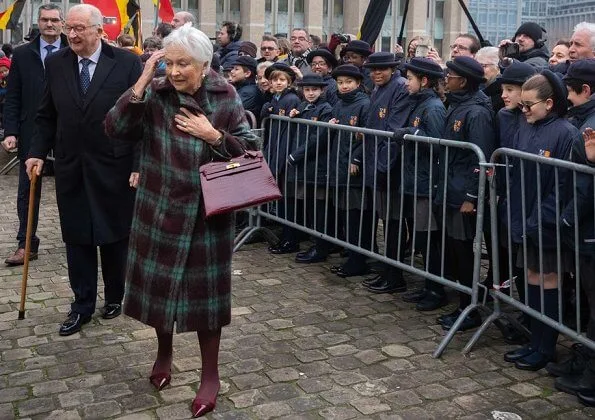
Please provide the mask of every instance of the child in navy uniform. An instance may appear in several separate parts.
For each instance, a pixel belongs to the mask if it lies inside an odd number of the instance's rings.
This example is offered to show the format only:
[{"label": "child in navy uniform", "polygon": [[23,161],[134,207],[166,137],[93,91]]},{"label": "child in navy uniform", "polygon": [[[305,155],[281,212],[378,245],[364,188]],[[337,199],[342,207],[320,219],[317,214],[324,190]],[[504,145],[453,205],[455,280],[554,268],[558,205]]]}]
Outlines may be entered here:
[{"label": "child in navy uniform", "polygon": [[[519,245],[518,262],[526,260],[527,298],[528,306],[554,320],[559,318],[558,307],[558,273],[562,274],[572,268],[572,260],[562,251],[561,267],[557,257],[559,249],[556,238],[556,223],[555,216],[558,203],[556,188],[562,193],[562,181],[566,175],[563,169],[557,170],[551,165],[537,165],[533,162],[524,160],[523,165],[524,173],[521,179],[521,165],[513,166],[511,183],[524,181],[524,197],[518,193],[511,197],[512,237]],[[520,126],[517,136],[516,148],[521,151],[547,157],[561,159],[569,159],[573,145],[581,142],[579,131],[563,118],[567,110],[567,91],[562,81],[555,74],[545,69],[541,74],[533,76],[523,84],[521,96],[521,107],[528,123]],[[558,332],[534,317],[530,319],[531,340],[529,344],[516,350],[506,353],[503,359],[514,364],[518,369],[535,371],[541,369],[554,359]],[[543,280],[543,302],[541,298],[541,286]],[[536,189],[540,179],[540,190]],[[526,255],[522,254],[526,247]]]},{"label": "child in navy uniform", "polygon": [[[289,116],[290,111],[299,106],[300,100],[292,86],[295,79],[295,72],[286,64],[278,62],[265,69],[265,76],[270,83],[273,94],[271,101],[264,104],[261,113],[261,120],[271,115]],[[286,165],[286,159],[289,153],[294,147],[294,141],[289,129],[289,123],[284,121],[270,120],[264,123],[265,135],[264,154],[272,173],[276,178],[279,187],[283,190]],[[280,241],[268,249],[272,254],[281,254],[297,252],[299,248],[297,233],[292,227],[284,226]],[[290,219],[286,213],[285,198],[278,202],[278,216]]]},{"label": "child in navy uniform", "polygon": [[[438,161],[439,149],[423,143],[405,142],[405,161],[403,189],[406,198],[409,202],[407,207],[415,221],[411,227],[411,236],[415,231],[415,242],[411,244],[413,249],[420,249],[424,260],[424,265],[431,274],[440,275],[441,261],[440,234],[437,221],[433,213],[432,204],[439,176]],[[430,58],[414,57],[406,65],[410,105],[411,109],[404,132],[421,136],[440,138],[444,130],[446,117],[446,110],[436,91],[438,81],[445,76],[441,67]],[[447,301],[443,286],[430,280],[426,280],[424,289],[404,294],[403,301],[416,303],[416,310],[427,311],[434,310],[445,305]]]},{"label": "child in navy uniform", "polygon": [[[288,171],[288,179],[293,180],[297,183],[298,196],[304,199],[303,205],[298,205],[298,211],[303,212],[303,206],[306,206],[307,222],[313,228],[320,232],[324,233],[325,215],[327,148],[327,130],[314,126],[300,125],[299,128],[292,126],[292,131],[296,137],[295,149],[289,154],[288,163],[292,166]],[[298,107],[291,110],[289,116],[313,121],[328,122],[331,118],[332,107],[326,100],[324,93],[327,84],[323,77],[317,74],[307,74],[295,84],[301,88],[304,99]],[[296,255],[296,263],[312,263],[324,261],[328,257],[329,246],[327,241],[317,238],[314,245],[307,250]],[[312,220],[316,214],[316,220]]]},{"label": "child in navy uniform", "polygon": [[[363,196],[362,181],[357,171],[351,163],[350,158],[357,154],[362,145],[363,135],[343,131],[331,130],[331,140],[328,159],[329,164],[328,181],[332,190],[328,195],[333,198],[339,214],[338,227],[345,230],[348,242],[355,245],[359,245],[359,227],[361,222],[363,227],[361,232],[371,232],[373,218],[360,216],[363,200],[365,209],[365,201]],[[359,89],[364,77],[359,69],[353,65],[348,64],[337,67],[332,73],[337,83],[337,90],[338,101],[332,109],[332,118],[329,122],[334,124],[349,125],[353,127],[364,127],[368,119],[368,113],[370,102],[368,96]],[[331,267],[331,271],[341,277],[347,277],[365,274],[368,270],[365,256],[356,252],[350,251],[348,260],[343,265]],[[366,243],[370,235],[364,235],[360,246],[369,250],[372,244]],[[342,236],[342,232],[334,232],[338,237]]]}]

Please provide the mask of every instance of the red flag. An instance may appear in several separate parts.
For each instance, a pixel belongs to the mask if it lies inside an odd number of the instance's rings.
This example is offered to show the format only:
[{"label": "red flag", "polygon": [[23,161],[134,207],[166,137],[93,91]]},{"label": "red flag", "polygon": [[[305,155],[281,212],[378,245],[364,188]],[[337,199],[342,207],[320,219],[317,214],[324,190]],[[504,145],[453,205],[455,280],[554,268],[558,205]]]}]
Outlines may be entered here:
[{"label": "red flag", "polygon": [[170,23],[174,16],[174,11],[170,0],[153,0],[154,5],[159,8],[158,15],[162,22]]}]

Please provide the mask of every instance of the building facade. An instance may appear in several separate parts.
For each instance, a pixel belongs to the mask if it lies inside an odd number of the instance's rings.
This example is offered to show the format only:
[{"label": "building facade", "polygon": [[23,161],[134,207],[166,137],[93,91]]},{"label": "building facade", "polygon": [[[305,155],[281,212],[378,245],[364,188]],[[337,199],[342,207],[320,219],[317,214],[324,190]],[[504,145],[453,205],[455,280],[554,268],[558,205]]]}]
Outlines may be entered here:
[{"label": "building facade", "polygon": [[[522,0],[501,0],[497,1],[489,0],[470,0],[468,8],[480,31],[484,39],[490,41],[495,47],[502,40],[512,36],[521,23],[523,3],[529,3],[531,0],[523,2]],[[468,32],[474,33],[473,27],[469,24]]]}]

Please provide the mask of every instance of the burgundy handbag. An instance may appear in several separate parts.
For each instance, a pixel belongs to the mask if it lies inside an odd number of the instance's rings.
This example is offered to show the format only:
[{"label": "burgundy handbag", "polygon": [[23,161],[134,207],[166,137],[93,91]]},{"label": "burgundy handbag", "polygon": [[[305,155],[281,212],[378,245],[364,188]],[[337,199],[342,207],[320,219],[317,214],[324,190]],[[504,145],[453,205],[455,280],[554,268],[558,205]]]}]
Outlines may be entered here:
[{"label": "burgundy handbag", "polygon": [[200,166],[200,176],[202,193],[206,217],[217,215],[255,206],[280,199],[282,195],[261,151],[246,151],[243,156],[235,157],[228,161],[211,162]]}]

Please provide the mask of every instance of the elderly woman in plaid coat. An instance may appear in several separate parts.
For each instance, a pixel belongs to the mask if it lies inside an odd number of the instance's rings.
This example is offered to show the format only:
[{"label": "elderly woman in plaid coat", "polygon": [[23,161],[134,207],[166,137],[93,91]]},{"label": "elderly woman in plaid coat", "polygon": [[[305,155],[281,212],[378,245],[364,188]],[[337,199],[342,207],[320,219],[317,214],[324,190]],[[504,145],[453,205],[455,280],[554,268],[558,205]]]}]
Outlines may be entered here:
[{"label": "elderly woman in plaid coat", "polygon": [[[171,382],[172,336],[175,323],[177,332],[197,331],[202,357],[201,384],[192,405],[192,414],[197,417],[214,410],[219,385],[218,358],[221,327],[229,323],[231,316],[231,265],[234,225],[232,214],[205,219],[201,204],[202,198],[198,166],[213,159],[225,159],[242,154],[244,149],[255,147],[255,138],[251,133],[239,98],[234,89],[209,67],[213,46],[205,34],[194,28],[184,26],[163,40],[164,50],[154,53],[147,62],[143,73],[133,88],[123,95],[106,117],[105,126],[110,138],[141,140],[140,177],[131,232],[128,259],[125,313],[155,328],[158,340],[157,358],[150,378],[152,384],[160,390]],[[166,78],[154,78],[154,71],[160,59],[166,62]]]}]

